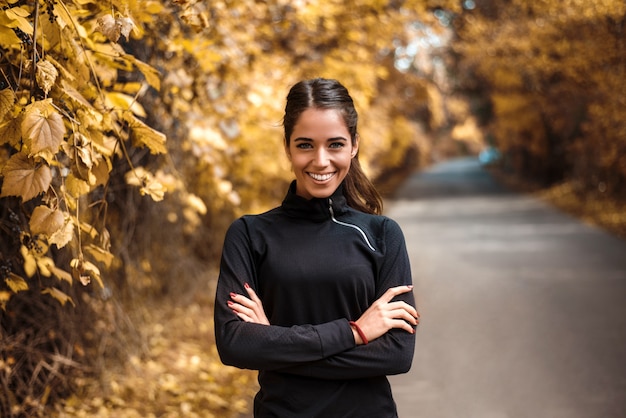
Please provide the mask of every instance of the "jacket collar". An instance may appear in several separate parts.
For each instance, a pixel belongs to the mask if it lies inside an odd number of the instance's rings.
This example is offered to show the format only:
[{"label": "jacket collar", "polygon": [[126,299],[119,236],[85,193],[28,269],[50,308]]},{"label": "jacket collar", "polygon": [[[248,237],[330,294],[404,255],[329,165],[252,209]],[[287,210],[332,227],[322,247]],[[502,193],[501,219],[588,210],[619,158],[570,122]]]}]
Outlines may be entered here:
[{"label": "jacket collar", "polygon": [[333,213],[336,215],[346,212],[348,209],[347,201],[343,193],[343,182],[329,198],[315,198],[308,200],[296,194],[296,182],[294,179],[290,186],[286,196],[283,201],[281,206],[288,216],[293,217],[309,219],[315,221],[320,221],[327,220],[331,218],[329,207],[332,200]]}]

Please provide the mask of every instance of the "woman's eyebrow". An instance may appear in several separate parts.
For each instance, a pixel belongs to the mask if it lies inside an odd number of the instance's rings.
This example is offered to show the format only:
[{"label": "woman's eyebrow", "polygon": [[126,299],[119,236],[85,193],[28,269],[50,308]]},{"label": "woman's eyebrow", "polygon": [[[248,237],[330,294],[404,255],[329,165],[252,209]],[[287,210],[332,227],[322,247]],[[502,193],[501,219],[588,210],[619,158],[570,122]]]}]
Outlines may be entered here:
[{"label": "woman's eyebrow", "polygon": [[[333,137],[329,138],[326,140],[327,142],[338,141],[348,141],[348,139],[344,137],[340,136],[336,137]],[[294,141],[304,141],[311,142],[315,141],[311,138],[305,137],[298,137],[293,140]]]}]

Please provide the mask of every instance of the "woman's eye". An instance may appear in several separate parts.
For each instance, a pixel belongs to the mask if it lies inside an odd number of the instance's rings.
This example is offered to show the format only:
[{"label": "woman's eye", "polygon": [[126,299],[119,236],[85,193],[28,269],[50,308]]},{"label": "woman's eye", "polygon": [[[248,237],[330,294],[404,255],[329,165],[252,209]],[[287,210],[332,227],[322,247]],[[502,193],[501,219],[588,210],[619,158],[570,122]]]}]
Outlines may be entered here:
[{"label": "woman's eye", "polygon": [[330,148],[342,148],[346,145],[345,144],[340,142],[330,143]]},{"label": "woman's eye", "polygon": [[301,149],[311,149],[312,147],[312,145],[308,143],[300,143],[296,145],[296,148]]}]

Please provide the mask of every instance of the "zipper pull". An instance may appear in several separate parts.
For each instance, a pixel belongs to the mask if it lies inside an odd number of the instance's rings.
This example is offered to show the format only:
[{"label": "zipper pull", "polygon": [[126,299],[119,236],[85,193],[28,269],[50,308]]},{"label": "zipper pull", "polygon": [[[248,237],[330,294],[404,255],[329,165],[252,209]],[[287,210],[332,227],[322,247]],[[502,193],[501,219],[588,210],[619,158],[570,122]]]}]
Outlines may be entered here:
[{"label": "zipper pull", "polygon": [[332,205],[332,198],[328,198],[329,208],[329,210],[331,218],[334,218],[334,213]]}]

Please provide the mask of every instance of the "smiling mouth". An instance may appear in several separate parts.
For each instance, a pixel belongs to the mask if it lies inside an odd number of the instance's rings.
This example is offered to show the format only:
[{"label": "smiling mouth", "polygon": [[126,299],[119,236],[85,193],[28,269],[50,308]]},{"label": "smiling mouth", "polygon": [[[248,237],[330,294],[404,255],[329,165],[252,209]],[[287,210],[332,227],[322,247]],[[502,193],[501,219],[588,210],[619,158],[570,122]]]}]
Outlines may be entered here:
[{"label": "smiling mouth", "polygon": [[336,172],[324,174],[320,174],[308,172],[306,173],[312,178],[317,181],[324,181],[328,180],[333,177],[336,173]]}]

